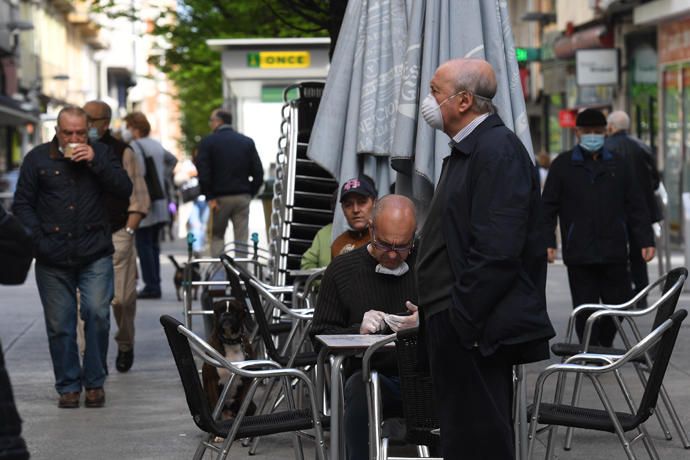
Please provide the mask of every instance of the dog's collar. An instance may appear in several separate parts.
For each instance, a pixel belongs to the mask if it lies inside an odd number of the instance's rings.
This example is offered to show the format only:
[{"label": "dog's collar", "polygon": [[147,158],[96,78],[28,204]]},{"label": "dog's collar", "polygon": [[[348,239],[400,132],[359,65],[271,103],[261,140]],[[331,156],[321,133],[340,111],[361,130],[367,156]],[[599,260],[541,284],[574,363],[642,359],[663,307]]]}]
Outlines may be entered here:
[{"label": "dog's collar", "polygon": [[222,334],[219,334],[218,337],[221,342],[222,343],[226,345],[234,345],[241,344],[243,343],[242,336],[237,337],[239,338],[233,339],[229,339],[225,338]]}]

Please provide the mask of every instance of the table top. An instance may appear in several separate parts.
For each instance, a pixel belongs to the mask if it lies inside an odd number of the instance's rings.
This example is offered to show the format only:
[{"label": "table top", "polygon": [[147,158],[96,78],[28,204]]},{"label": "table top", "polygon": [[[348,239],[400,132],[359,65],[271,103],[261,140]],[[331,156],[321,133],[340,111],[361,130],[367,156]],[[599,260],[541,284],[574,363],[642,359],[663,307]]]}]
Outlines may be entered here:
[{"label": "table top", "polygon": [[[370,335],[352,334],[326,334],[322,335],[316,335],[316,339],[330,349],[365,349],[385,338],[392,336],[393,334],[389,335],[375,334]],[[394,343],[391,343],[386,346],[394,346]]]},{"label": "table top", "polygon": [[296,277],[303,277],[305,278],[310,276],[313,274],[322,270],[322,268],[315,268],[313,269],[288,270],[288,274],[291,276]]}]

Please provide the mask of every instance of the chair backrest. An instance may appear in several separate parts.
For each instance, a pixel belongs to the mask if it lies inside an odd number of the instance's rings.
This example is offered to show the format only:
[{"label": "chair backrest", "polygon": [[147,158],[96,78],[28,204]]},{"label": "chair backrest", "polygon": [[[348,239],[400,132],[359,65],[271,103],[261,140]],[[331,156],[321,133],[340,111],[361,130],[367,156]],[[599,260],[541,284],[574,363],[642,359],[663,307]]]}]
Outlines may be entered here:
[{"label": "chair backrest", "polygon": [[433,402],[431,377],[429,373],[422,370],[418,364],[418,349],[417,345],[418,333],[417,327],[399,331],[395,340],[403,406],[403,412],[406,422],[406,441],[411,444],[432,446],[438,443],[439,437],[430,433],[434,429],[440,426]]},{"label": "chair backrest", "polygon": [[285,361],[276,348],[269,327],[269,323],[258,290],[251,284],[252,276],[240,264],[236,264],[230,256],[225,255],[221,257],[224,259],[223,263],[231,266],[226,266],[227,275],[233,290],[238,292],[242,290],[243,298],[248,298],[254,312],[254,318],[258,326],[258,332],[264,344],[268,357],[277,362]]},{"label": "chair backrest", "polygon": [[662,296],[670,290],[675,288],[675,292],[664,302],[657,308],[652,328],[652,330],[656,329],[659,325],[671,317],[676,308],[681,291],[688,274],[688,270],[684,267],[678,267],[668,272],[665,276],[665,281],[662,290]]},{"label": "chair backrest", "polygon": [[[653,411],[656,406],[659,393],[675,344],[681,324],[687,315],[687,311],[682,309],[672,314],[670,318],[671,325],[663,334],[656,346],[656,355],[649,376],[648,381],[635,417],[637,424],[642,423],[652,415]],[[663,327],[664,322],[658,327]]]},{"label": "chair backrest", "polygon": [[162,315],[160,319],[178,370],[185,394],[189,410],[196,425],[202,430],[208,433],[219,433],[219,428],[213,419],[211,410],[199,377],[198,371],[188,339],[178,331],[178,327],[184,325],[170,315]]}]

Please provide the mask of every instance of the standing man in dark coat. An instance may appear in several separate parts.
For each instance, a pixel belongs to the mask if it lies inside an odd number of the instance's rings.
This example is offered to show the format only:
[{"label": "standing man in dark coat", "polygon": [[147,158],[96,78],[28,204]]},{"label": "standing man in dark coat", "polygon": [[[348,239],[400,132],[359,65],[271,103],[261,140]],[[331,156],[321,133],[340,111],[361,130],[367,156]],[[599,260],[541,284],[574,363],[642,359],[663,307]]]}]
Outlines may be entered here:
[{"label": "standing man in dark coat", "polygon": [[[650,148],[641,141],[629,135],[630,119],[624,111],[613,111],[607,118],[607,138],[605,142],[606,149],[612,152],[621,154],[632,164],[635,174],[635,182],[642,192],[643,198],[648,210],[651,224],[663,220],[663,214],[655,195],[655,191],[659,187],[660,179],[653,153]],[[637,293],[649,284],[647,265],[641,254],[641,247],[636,240],[632,228],[628,224],[629,246],[629,257],[630,269],[634,292]]]},{"label": "standing man in dark coat", "polygon": [[[641,257],[648,262],[655,254],[653,232],[641,188],[637,183],[632,166],[622,155],[609,151],[605,146],[606,119],[600,111],[588,108],[578,114],[576,121],[576,135],[579,143],[572,150],[560,154],[552,163],[543,192],[545,232],[549,240],[549,261],[554,262],[556,254],[555,232],[557,217],[560,221],[563,260],[567,267],[573,307],[586,303],[621,304],[632,297],[628,260],[629,228],[640,247]],[[603,318],[594,325],[590,345],[612,346],[616,331],[615,322],[610,318]],[[576,331],[581,341],[587,315],[579,315],[576,321]]]},{"label": "standing man in dark coat", "polygon": [[[56,381],[55,387],[59,395],[58,408],[79,408],[82,387],[86,390],[85,403],[86,407],[102,407],[105,402],[104,384],[107,373],[107,356],[110,322],[110,305],[113,295],[113,246],[104,197],[106,191],[126,200],[132,192],[132,184],[119,162],[106,145],[96,142],[89,143],[87,133],[87,115],[81,108],[68,106],[60,111],[57,118],[56,136],[51,142],[40,145],[28,153],[23,162],[14,198],[13,210],[24,226],[31,231],[36,259],[35,271],[36,281],[43,306],[50,351]],[[85,324],[85,349],[82,366],[77,345],[77,289],[80,297],[80,315]]]},{"label": "standing man in dark coat", "polygon": [[211,115],[209,123],[213,133],[203,139],[199,145],[196,165],[202,192],[206,196],[212,215],[212,227],[211,256],[218,256],[223,253],[225,244],[224,237],[229,220],[233,225],[234,240],[246,244],[248,240],[249,207],[252,197],[257,194],[263,182],[263,167],[252,139],[239,133],[232,129],[232,117],[230,113],[218,108]]},{"label": "standing man in dark coat", "polygon": [[540,184],[537,170],[524,146],[513,132],[504,126],[491,101],[497,91],[495,73],[487,61],[475,59],[457,59],[441,64],[430,83],[431,91],[422,104],[421,111],[427,123],[451,136],[451,154],[444,159],[443,169],[421,235],[417,265],[418,288],[423,340],[426,345],[441,428],[441,447],[445,459],[514,459],[512,412],[512,365],[549,358],[548,340],[555,335],[547,314],[545,298],[546,262],[546,244],[541,232]]}]

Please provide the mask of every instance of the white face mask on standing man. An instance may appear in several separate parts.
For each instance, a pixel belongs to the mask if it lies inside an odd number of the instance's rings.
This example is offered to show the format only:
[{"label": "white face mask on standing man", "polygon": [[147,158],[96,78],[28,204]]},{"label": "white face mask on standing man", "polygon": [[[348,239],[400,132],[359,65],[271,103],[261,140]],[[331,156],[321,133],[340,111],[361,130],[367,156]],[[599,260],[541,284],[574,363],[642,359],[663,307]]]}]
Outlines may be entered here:
[{"label": "white face mask on standing man", "polygon": [[443,116],[441,110],[441,106],[459,94],[466,90],[461,90],[448,97],[439,104],[431,93],[426,96],[420,107],[423,118],[432,128],[439,130],[443,130],[444,126]]}]

